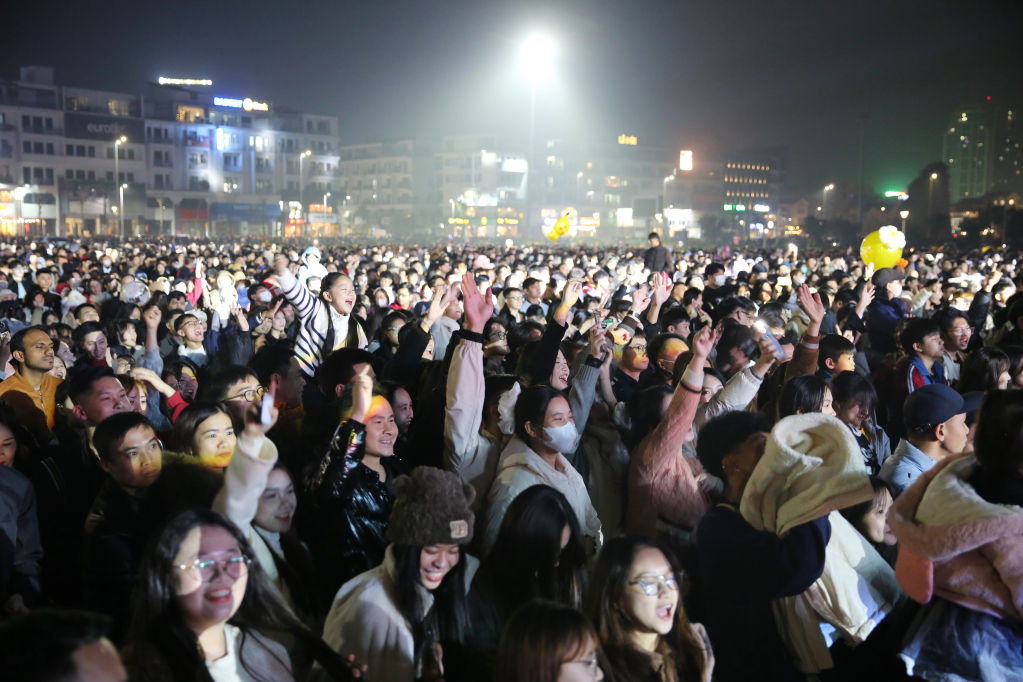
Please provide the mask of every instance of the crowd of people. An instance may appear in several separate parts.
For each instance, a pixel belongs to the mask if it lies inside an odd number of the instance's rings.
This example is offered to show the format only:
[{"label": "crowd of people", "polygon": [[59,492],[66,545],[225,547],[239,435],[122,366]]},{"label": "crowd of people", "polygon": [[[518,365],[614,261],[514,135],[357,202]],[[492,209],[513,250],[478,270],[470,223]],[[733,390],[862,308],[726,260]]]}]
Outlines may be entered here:
[{"label": "crowd of people", "polygon": [[913,251],[895,267],[875,269],[852,253],[733,247],[709,252],[666,247],[653,232],[647,246],[541,245],[356,246],[315,240],[87,243],[10,241],[0,246],[0,678],[21,681],[258,682],[305,680],[560,682],[594,681],[1023,680],[1023,392],[1023,270],[1009,252]]}]

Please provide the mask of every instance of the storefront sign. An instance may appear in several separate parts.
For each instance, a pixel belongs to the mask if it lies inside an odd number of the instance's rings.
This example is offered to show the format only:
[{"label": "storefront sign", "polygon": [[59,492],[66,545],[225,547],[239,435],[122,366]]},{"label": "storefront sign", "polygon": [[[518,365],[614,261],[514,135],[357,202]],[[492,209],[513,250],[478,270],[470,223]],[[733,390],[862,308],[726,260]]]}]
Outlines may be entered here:
[{"label": "storefront sign", "polygon": [[241,108],[247,111],[269,111],[268,103],[254,101],[248,98],[242,99],[238,99],[215,97],[213,103],[217,106],[236,108]]},{"label": "storefront sign", "polygon": [[275,221],[281,219],[281,209],[279,203],[269,204],[235,203],[216,202],[211,205],[210,213],[213,220],[222,220],[234,222],[244,221],[262,223]]},{"label": "storefront sign", "polygon": [[310,212],[308,215],[308,221],[311,223],[328,223],[335,224],[339,222],[339,218],[338,214],[317,212]]}]

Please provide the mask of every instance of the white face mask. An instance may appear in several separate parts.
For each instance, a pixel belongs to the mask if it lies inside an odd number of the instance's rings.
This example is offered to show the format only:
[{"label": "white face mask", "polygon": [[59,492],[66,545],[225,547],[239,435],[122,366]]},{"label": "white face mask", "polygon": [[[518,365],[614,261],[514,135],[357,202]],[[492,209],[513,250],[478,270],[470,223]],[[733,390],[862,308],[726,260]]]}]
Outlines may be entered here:
[{"label": "white face mask", "polygon": [[272,294],[268,291],[265,290],[260,292],[256,295],[257,300],[261,302],[268,303],[272,300]]},{"label": "white face mask", "polygon": [[726,281],[726,277],[724,274],[714,275],[714,282],[716,286],[723,286]]},{"label": "white face mask", "polygon": [[579,439],[579,435],[574,424],[570,422],[561,426],[553,428],[544,427],[544,431],[551,440],[546,442],[545,444],[561,453],[571,453],[575,449]]},{"label": "white face mask", "polygon": [[901,296],[903,289],[901,282],[893,282],[893,288],[892,286],[893,291],[891,293],[891,298],[897,298]]}]

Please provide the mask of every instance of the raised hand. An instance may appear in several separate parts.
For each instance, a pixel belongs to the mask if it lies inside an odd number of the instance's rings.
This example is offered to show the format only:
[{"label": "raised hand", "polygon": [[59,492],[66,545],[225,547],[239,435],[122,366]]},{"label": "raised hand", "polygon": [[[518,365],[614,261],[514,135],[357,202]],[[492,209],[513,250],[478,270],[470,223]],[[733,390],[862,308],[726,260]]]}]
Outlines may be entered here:
[{"label": "raised hand", "polygon": [[701,361],[696,365],[702,367],[702,364],[715,348],[722,335],[722,329],[718,327],[705,326],[693,338],[692,347],[694,358],[693,362]]},{"label": "raised hand", "polygon": [[157,329],[162,317],[162,313],[159,307],[152,306],[143,311],[143,318],[147,329]]},{"label": "raised hand", "polygon": [[869,282],[871,279],[875,269],[874,263],[868,263],[865,270],[864,274],[864,278]]},{"label": "raised hand", "polygon": [[274,270],[277,275],[281,275],[288,271],[290,267],[290,260],[286,254],[279,253],[275,256],[273,264]]},{"label": "raised hand", "polygon": [[138,367],[129,372],[132,378],[143,381],[168,398],[174,395],[175,390],[162,380],[158,374],[149,369]]},{"label": "raised hand", "polygon": [[373,380],[364,372],[357,375],[352,379],[353,387],[353,411],[350,419],[364,423],[366,416],[371,408],[373,397],[372,393],[373,389]]},{"label": "raised hand", "polygon": [[279,415],[279,411],[275,406],[271,404],[268,411],[271,418],[269,424],[263,424],[261,421],[261,412],[262,408],[261,401],[253,401],[247,408],[244,415],[244,434],[251,438],[263,437],[275,425]]},{"label": "raised hand", "polygon": [[818,293],[810,295],[809,288],[805,283],[800,286],[797,296],[799,304],[811,321],[811,327],[816,327],[818,331],[826,313],[825,308]]},{"label": "raised hand", "polygon": [[485,295],[481,294],[473,276],[470,272],[466,272],[463,276],[461,287],[463,298],[464,311],[469,330],[475,333],[482,333],[485,324],[493,315],[494,308],[492,291],[488,288]]},{"label": "raised hand", "polygon": [[856,309],[858,316],[862,317],[866,309],[873,300],[875,296],[875,286],[869,281],[864,284]]},{"label": "raised hand", "polygon": [[452,292],[450,287],[442,286],[436,290],[432,299],[424,322],[427,326],[427,332],[436,321],[440,319],[452,302]]},{"label": "raised hand", "polygon": [[758,377],[763,378],[772,365],[784,359],[785,355],[783,350],[779,348],[771,338],[766,334],[758,333],[756,337],[757,342],[760,349],[760,356],[751,371]]},{"label": "raised hand", "polygon": [[[249,325],[245,310],[236,304],[231,306],[230,312],[235,318],[239,327],[243,331],[249,331]],[[281,302],[278,302],[277,306],[278,308]],[[274,311],[276,312],[276,306]]]},{"label": "raised hand", "polygon": [[583,287],[583,280],[580,278],[570,278],[567,283],[564,290],[561,306],[568,308],[573,307],[578,301],[581,296]]},{"label": "raised hand", "polygon": [[671,294],[672,284],[670,277],[665,273],[655,273],[653,287],[653,298],[657,306],[661,307]]},{"label": "raised hand", "polygon": [[649,306],[651,298],[649,288],[645,283],[635,291],[633,295],[633,301],[630,310],[637,315]]}]

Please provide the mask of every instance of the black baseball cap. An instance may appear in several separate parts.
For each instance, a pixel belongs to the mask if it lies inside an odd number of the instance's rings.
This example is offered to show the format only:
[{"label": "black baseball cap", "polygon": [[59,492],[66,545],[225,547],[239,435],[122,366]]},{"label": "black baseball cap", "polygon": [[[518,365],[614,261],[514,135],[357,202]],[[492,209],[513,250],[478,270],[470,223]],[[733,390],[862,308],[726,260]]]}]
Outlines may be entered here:
[{"label": "black baseball cap", "polygon": [[910,433],[925,431],[947,421],[957,415],[972,412],[978,408],[984,396],[983,391],[971,392],[961,395],[951,388],[940,384],[930,384],[917,389],[907,397],[904,406],[904,424]]},{"label": "black baseball cap", "polygon": [[876,287],[884,287],[890,282],[898,280],[900,281],[904,279],[903,275],[893,268],[881,268],[874,273],[872,277],[872,284]]}]

